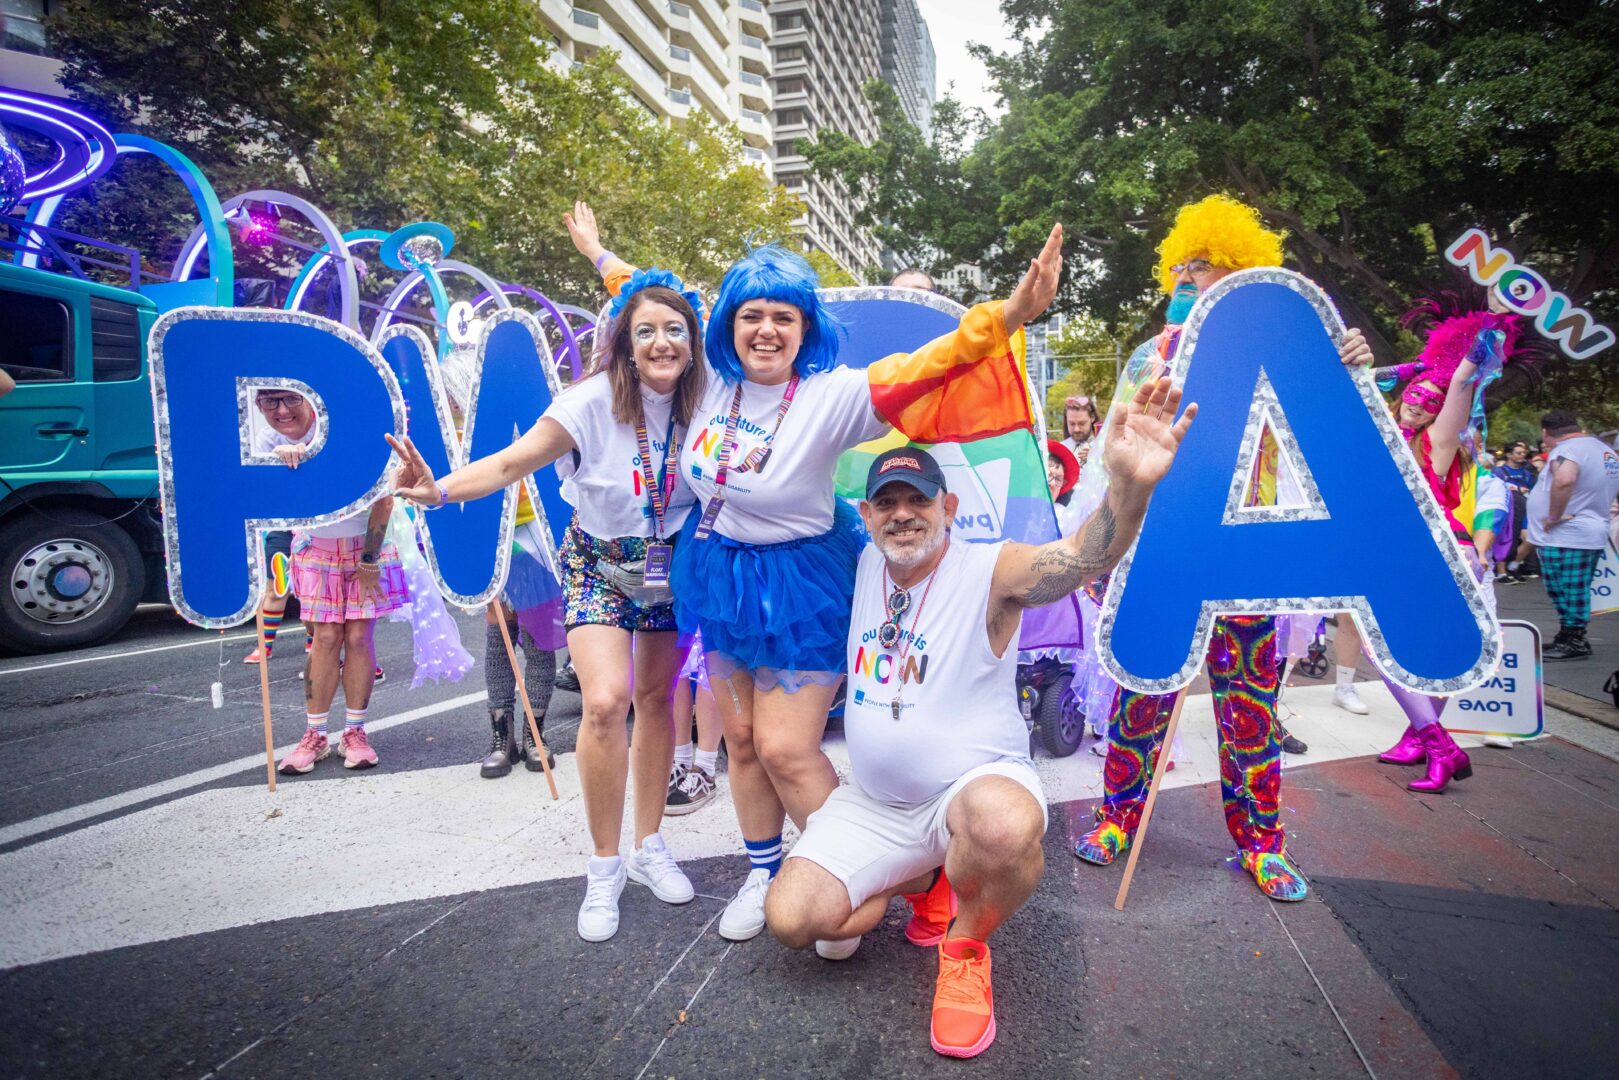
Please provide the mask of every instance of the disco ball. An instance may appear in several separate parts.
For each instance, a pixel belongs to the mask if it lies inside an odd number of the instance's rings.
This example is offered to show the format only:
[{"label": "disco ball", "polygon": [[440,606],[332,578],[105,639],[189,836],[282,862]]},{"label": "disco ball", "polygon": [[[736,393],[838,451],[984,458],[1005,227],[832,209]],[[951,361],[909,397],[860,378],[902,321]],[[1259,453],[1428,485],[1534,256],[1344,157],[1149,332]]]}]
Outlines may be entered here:
[{"label": "disco ball", "polygon": [[18,203],[23,193],[26,180],[26,164],[20,150],[4,127],[0,124],[0,214],[9,213]]}]

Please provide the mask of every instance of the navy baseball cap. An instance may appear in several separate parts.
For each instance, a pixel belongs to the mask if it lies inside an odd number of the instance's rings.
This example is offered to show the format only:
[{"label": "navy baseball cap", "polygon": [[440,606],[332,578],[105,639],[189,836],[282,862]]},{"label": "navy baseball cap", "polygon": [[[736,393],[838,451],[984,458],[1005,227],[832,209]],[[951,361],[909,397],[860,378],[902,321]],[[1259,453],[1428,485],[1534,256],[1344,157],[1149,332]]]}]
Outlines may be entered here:
[{"label": "navy baseball cap", "polygon": [[893,482],[904,482],[914,487],[931,500],[946,490],[945,478],[939,465],[928,453],[914,446],[904,446],[885,451],[874,460],[868,473],[866,496],[868,500],[874,498],[882,488]]}]

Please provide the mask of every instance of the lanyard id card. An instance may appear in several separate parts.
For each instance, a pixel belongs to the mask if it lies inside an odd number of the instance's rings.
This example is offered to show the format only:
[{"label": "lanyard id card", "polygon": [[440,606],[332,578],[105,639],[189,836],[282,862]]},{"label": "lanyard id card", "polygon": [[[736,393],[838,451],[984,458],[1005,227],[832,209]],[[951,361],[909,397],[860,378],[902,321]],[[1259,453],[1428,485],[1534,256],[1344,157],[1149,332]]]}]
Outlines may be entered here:
[{"label": "lanyard id card", "polygon": [[673,546],[666,542],[655,542],[647,544],[644,570],[644,583],[649,586],[663,586],[669,583]]},{"label": "lanyard id card", "polygon": [[679,446],[674,433],[675,419],[672,410],[666,437],[666,453],[660,478],[651,474],[651,455],[643,410],[637,425],[637,437],[642,481],[647,493],[653,520],[653,535],[646,548],[644,579],[647,585],[658,586],[668,585],[672,556],[672,545],[663,539],[663,523],[673,494],[671,479],[677,470]]},{"label": "lanyard id card", "polygon": [[[696,540],[706,539],[711,532],[725,501],[725,489],[730,469],[730,458],[735,446],[743,389],[738,383],[733,399],[717,461],[717,470],[715,479],[716,491],[706,506],[695,533]],[[752,451],[745,458],[742,471],[761,472],[770,455],[774,440],[793,401],[800,379],[796,372],[790,379],[779,405],[774,426],[763,444]]]}]

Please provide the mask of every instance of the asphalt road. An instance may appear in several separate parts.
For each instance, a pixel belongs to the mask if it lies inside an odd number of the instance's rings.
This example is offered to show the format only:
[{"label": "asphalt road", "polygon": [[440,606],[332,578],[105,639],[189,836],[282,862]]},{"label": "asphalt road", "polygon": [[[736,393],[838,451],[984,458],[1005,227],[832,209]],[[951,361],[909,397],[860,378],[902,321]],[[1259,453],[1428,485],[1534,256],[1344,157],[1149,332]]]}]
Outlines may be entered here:
[{"label": "asphalt road", "polygon": [[[994,940],[998,1042],[971,1064],[939,1059],[926,1040],[935,960],[903,941],[901,907],[841,965],[783,949],[767,936],[737,945],[719,939],[712,924],[743,872],[735,854],[683,859],[700,896],[675,909],[630,886],[618,937],[598,946],[576,938],[579,808],[569,773],[579,699],[559,692],[545,727],[563,761],[559,804],[534,773],[479,782],[471,765],[487,746],[480,678],[411,690],[406,628],[379,628],[379,660],[390,674],[371,706],[382,768],[357,776],[331,764],[264,793],[257,672],[237,663],[250,641],[204,632],[151,608],[116,643],[74,654],[0,659],[0,886],[9,925],[0,932],[0,1074],[18,1077],[544,1076],[667,1077],[877,1076],[1448,1076],[1612,1076],[1619,1027],[1619,763],[1553,737],[1509,751],[1475,750],[1475,777],[1437,798],[1407,793],[1403,775],[1359,755],[1290,763],[1284,794],[1293,851],[1315,886],[1308,903],[1275,906],[1232,863],[1215,787],[1200,781],[1164,790],[1126,910],[1112,909],[1120,870],[1085,867],[1068,853],[1093,804],[1056,788],[1041,888]],[[276,743],[293,743],[303,727],[297,632],[271,666]],[[684,820],[687,850],[725,851],[731,809],[717,803]],[[1100,764],[1084,751],[1056,766],[1075,772]],[[1315,742],[1328,730],[1309,718],[1294,726]],[[482,626],[467,618],[464,639],[478,652]],[[208,685],[220,680],[226,705],[212,709]]]}]

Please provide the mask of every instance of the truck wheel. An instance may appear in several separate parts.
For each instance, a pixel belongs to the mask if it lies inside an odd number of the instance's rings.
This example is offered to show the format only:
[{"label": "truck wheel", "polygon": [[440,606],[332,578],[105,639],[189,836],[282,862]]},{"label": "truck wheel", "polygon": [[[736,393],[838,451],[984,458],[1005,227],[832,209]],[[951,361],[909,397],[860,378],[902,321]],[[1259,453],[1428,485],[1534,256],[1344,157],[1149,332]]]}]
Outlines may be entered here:
[{"label": "truck wheel", "polygon": [[34,653],[89,646],[106,639],[126,624],[136,607],[145,587],[145,570],[138,547],[122,528],[100,515],[80,510],[52,508],[46,516],[25,511],[0,525],[0,572],[6,575],[0,598],[0,646],[19,652]]},{"label": "truck wheel", "polygon": [[1083,736],[1084,718],[1072,689],[1072,673],[1059,675],[1042,693],[1036,711],[1037,726],[1043,744],[1051,755],[1058,758],[1072,755],[1080,745]]}]

